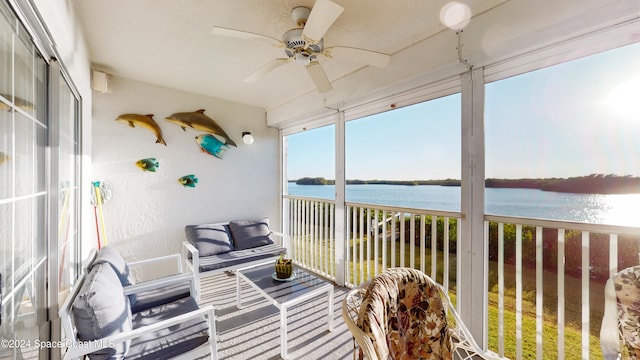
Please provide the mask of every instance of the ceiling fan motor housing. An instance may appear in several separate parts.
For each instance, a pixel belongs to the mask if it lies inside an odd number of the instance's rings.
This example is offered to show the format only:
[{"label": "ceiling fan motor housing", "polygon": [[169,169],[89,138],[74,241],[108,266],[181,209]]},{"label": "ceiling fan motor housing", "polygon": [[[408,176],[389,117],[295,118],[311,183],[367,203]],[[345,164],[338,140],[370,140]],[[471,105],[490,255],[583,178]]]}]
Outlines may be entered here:
[{"label": "ceiling fan motor housing", "polygon": [[[323,40],[321,40],[315,44],[309,44],[305,50],[306,43],[302,36],[303,28],[295,28],[288,31],[283,35],[282,40],[286,47],[285,52],[288,58],[294,58],[298,62],[303,62],[307,63],[314,60],[316,57],[316,53],[322,52],[323,48]],[[302,61],[304,56],[306,61]]]}]

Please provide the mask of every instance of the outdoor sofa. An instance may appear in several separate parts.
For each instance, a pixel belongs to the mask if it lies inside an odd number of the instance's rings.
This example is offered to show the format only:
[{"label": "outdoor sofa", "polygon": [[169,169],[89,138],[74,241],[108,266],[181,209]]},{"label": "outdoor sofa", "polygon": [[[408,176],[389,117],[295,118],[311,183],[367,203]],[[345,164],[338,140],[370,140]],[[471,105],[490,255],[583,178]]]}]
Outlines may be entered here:
[{"label": "outdoor sofa", "polygon": [[257,220],[241,220],[185,226],[186,239],[183,243],[182,252],[188,269],[192,270],[196,277],[196,288],[199,288],[199,279],[204,276],[217,274],[225,271],[234,270],[249,266],[274,260],[287,252],[286,235],[272,231],[269,226],[269,219],[265,218]]}]

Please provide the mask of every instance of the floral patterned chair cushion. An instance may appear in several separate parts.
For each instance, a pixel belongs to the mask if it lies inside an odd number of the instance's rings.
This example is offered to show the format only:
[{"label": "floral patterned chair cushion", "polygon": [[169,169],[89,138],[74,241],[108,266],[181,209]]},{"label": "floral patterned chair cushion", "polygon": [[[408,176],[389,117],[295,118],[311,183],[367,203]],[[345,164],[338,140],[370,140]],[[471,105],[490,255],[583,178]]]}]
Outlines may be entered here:
[{"label": "floral patterned chair cushion", "polygon": [[448,328],[446,315],[438,288],[431,278],[419,271],[407,268],[389,268],[372,280],[368,287],[358,314],[357,325],[372,339],[375,350],[380,359],[451,359],[452,344]]},{"label": "floral patterned chair cushion", "polygon": [[617,300],[617,311],[619,332],[624,346],[623,353],[626,351],[629,359],[640,360],[640,265],[622,270],[614,276],[614,283]]}]

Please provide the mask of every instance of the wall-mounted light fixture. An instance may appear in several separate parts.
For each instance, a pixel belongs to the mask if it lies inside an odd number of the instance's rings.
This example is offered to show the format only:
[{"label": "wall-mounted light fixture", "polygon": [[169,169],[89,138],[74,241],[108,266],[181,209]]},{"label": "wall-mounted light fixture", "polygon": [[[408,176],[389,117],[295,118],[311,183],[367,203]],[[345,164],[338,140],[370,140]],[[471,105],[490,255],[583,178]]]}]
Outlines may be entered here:
[{"label": "wall-mounted light fixture", "polygon": [[250,132],[242,132],[242,139],[245,144],[249,145],[253,143],[254,142],[254,138],[251,134]]}]

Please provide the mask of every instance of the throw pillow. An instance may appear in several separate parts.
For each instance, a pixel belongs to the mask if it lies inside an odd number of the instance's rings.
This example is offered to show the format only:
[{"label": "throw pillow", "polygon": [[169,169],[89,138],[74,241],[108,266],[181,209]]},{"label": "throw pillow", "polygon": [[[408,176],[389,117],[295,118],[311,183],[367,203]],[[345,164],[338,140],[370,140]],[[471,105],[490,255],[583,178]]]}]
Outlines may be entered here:
[{"label": "throw pillow", "polygon": [[[91,266],[95,266],[96,264],[107,263],[112,267],[119,279],[122,286],[124,287],[136,283],[125,260],[116,249],[110,246],[106,246],[101,248],[94,262]],[[130,294],[129,299],[132,306],[136,301],[136,294]]]},{"label": "throw pillow", "polygon": [[234,249],[233,248],[226,225],[204,224],[202,225],[189,225],[185,227],[185,231],[188,241],[193,244],[199,252],[199,256],[209,256],[228,252]]},{"label": "throw pillow", "polygon": [[[132,329],[130,304],[125,298],[121,284],[114,270],[106,263],[93,265],[72,305],[72,314],[78,333],[78,339],[83,341],[96,340]],[[96,351],[90,355],[90,359],[123,359],[130,346],[130,341],[121,343]]]},{"label": "throw pillow", "polygon": [[235,249],[238,250],[253,248],[274,243],[270,237],[271,232],[269,228],[269,220],[265,218],[260,220],[249,220],[233,221],[229,223],[229,228],[232,235]]}]

